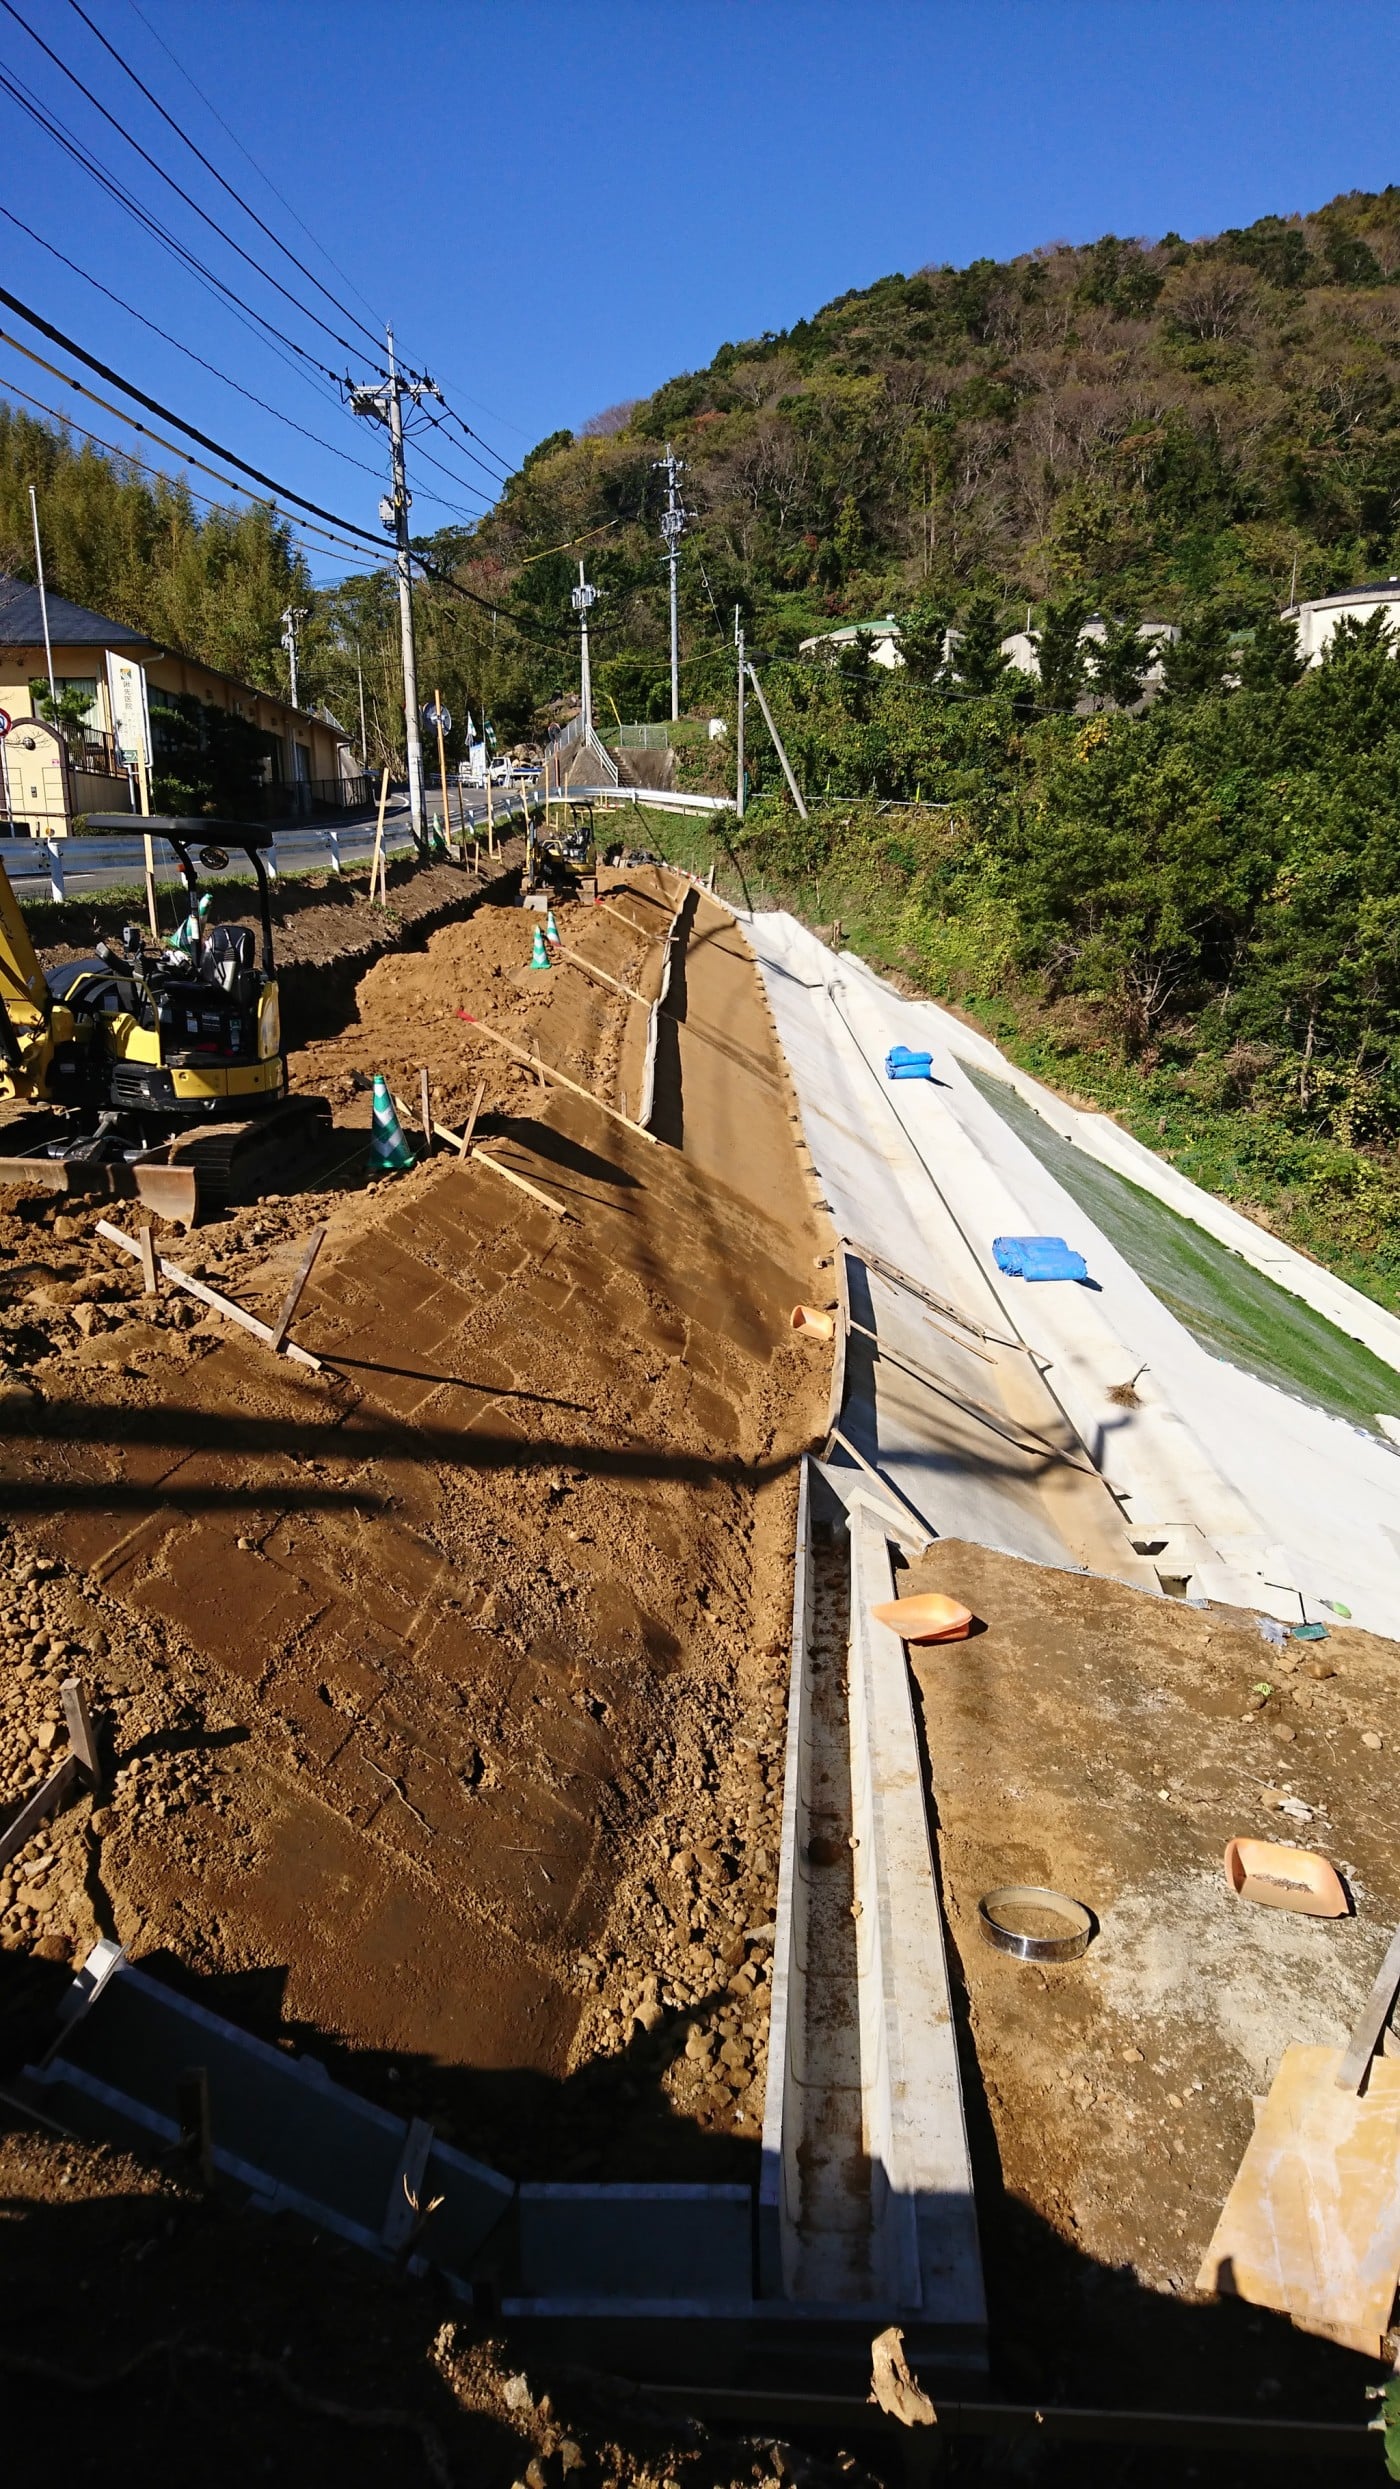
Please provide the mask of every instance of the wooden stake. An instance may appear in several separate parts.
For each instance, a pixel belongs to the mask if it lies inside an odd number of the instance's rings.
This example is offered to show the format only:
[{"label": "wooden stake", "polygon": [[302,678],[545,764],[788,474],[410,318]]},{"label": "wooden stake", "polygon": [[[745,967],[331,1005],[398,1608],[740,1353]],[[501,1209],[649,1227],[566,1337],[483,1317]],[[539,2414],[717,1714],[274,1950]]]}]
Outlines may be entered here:
[{"label": "wooden stake", "polygon": [[429,1074],[426,1067],[420,1067],[419,1075],[421,1120],[426,1146],[426,1154],[430,1156],[433,1152],[434,1140],[434,1127],[432,1118]]},{"label": "wooden stake", "polygon": [[390,778],[389,767],[383,769],[379,799],[375,841],[372,857],[369,897],[372,903],[375,893],[375,878],[378,871],[381,884],[381,902],[387,904],[384,888],[383,838],[385,814]]},{"label": "wooden stake", "polygon": [[471,1144],[486,1086],[484,1076],[479,1079],[459,1148],[459,1153],[462,1158],[466,1157]]},{"label": "wooden stake", "polygon": [[647,940],[652,930],[651,926],[641,925],[629,917],[608,899],[600,898],[594,901],[598,907],[614,916],[635,937]]},{"label": "wooden stake", "polygon": [[80,1780],[81,1768],[75,1756],[67,1755],[0,1832],[0,1868],[23,1848],[46,1817],[60,1805]]},{"label": "wooden stake", "polygon": [[486,783],[487,825],[488,836],[487,841],[488,858],[494,857],[496,850],[494,827],[493,798],[493,790],[488,757]]},{"label": "wooden stake", "polygon": [[91,1722],[85,1688],[77,1677],[63,1679],[60,1691],[71,1751],[94,1792],[100,1792],[105,1781]]},{"label": "wooden stake", "polygon": [[153,1228],[148,1224],[138,1231],[138,1236],[143,1278],[143,1292],[147,1297],[156,1298],[159,1292],[159,1284],[154,1247]]},{"label": "wooden stake", "polygon": [[610,1119],[658,1146],[652,1133],[552,1066],[543,1063],[537,1056],[529,1054],[473,1015],[459,1009],[456,1015],[504,1050],[529,1071],[542,1075],[589,1103]]},{"label": "wooden stake", "polygon": [[556,947],[556,956],[604,983],[625,996],[649,1007],[647,998],[636,989],[611,975],[566,946],[559,943]]},{"label": "wooden stake", "polygon": [[440,689],[435,687],[434,699],[443,809],[443,831],[449,854],[451,850],[451,832],[450,809],[445,754],[444,734],[442,724],[442,705]]},{"label": "wooden stake", "polygon": [[[149,929],[154,939],[159,939],[159,927],[153,839],[148,831],[143,834],[144,867]],[[144,754],[138,742],[136,766],[140,808],[143,817],[149,817],[151,811],[149,778]]]},{"label": "wooden stake", "polygon": [[1363,2014],[1338,2067],[1334,2080],[1339,2088],[1356,2092],[1360,2089],[1400,1985],[1400,1931],[1399,1927],[1392,1937]]},{"label": "wooden stake", "polygon": [[[163,1257],[158,1262],[159,1272],[175,1286],[246,1330],[266,1346],[274,1345],[274,1329]],[[139,1242],[105,1220],[98,1220],[95,1232],[138,1260],[142,1257]],[[280,1352],[293,1361],[317,1372],[322,1371],[322,1361],[287,1339]]]},{"label": "wooden stake", "polygon": [[282,1348],[327,1232],[326,1224],[322,1224],[312,1231],[288,1293],[272,1331],[270,1344],[276,1353]]}]

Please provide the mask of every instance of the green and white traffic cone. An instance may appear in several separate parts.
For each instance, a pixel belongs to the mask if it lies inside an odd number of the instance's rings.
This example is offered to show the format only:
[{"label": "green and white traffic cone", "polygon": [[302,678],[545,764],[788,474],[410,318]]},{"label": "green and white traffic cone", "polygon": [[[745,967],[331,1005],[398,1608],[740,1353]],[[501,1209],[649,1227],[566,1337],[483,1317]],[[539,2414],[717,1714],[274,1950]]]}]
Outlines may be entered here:
[{"label": "green and white traffic cone", "polygon": [[376,1073],[373,1082],[372,1118],[369,1158],[370,1173],[404,1172],[416,1164],[415,1156],[402,1130],[384,1076]]},{"label": "green and white traffic cone", "polygon": [[560,937],[551,904],[547,910],[546,917],[545,933],[547,941],[558,946],[560,942]]},{"label": "green and white traffic cone", "polygon": [[531,970],[549,970],[551,963],[545,944],[544,935],[537,921],[533,931],[532,955],[529,964]]},{"label": "green and white traffic cone", "polygon": [[434,813],[430,819],[429,847],[431,855],[442,856],[448,852],[446,840],[438,816]]}]

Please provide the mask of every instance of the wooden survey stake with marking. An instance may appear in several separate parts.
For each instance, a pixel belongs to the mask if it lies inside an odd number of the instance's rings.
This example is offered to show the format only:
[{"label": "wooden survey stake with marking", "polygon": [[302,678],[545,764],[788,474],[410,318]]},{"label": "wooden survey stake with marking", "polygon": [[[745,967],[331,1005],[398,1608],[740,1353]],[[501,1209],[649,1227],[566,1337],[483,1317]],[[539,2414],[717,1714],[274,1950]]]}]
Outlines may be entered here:
[{"label": "wooden survey stake with marking", "polygon": [[458,1009],[456,1016],[508,1053],[524,1068],[546,1081],[552,1081],[585,1101],[612,1120],[656,1146],[656,1137],[642,1125],[609,1104],[592,1091],[534,1055],[517,1046],[487,1024],[464,1010]]}]

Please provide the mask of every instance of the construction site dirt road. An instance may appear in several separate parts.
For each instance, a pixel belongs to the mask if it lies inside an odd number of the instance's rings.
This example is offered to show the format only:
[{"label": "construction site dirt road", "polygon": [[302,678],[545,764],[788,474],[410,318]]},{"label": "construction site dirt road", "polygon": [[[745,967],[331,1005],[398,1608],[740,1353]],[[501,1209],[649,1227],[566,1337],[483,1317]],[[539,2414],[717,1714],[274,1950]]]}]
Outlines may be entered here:
[{"label": "construction site dirt road", "polygon": [[[582,970],[533,972],[519,908],[487,905],[370,971],[354,1025],[301,1057],[297,1081],[336,1102],[358,1168],[369,1074],[384,1070],[404,1096],[427,1064],[438,1120],[459,1124],[484,1076],[478,1135],[567,1214],[446,1153],[389,1182],[272,1203],[199,1237],[189,1266],[257,1310],[274,1305],[313,1222],[329,1230],[296,1330],[327,1373],[291,1369],[225,1325],[122,1301],[6,1402],[6,1497],[44,1550],[163,1633],[221,1720],[196,1796],[176,1814],[136,1802],[143,1772],[129,1769],[96,1827],[95,1882],[113,1931],[144,1954],[165,1950],[266,2033],[291,2034],[502,2167],[548,2173],[688,2166],[710,2130],[754,2136],[763,2036],[748,2006],[765,1962],[745,1932],[771,1918],[794,1455],[813,1433],[821,1382],[784,1324],[822,1246],[791,1146],[771,1034],[728,919],[690,931],[684,1053],[657,1065],[662,1115],[694,1129],[695,1150],[662,1148],[522,1070],[477,1033],[476,1018],[609,1096],[639,1089],[644,1010]],[[655,975],[674,904],[654,874],[599,909],[560,909],[566,942],[637,993]],[[700,2002],[750,2023],[739,2067],[679,2055],[687,2118],[672,2118],[662,2076],[672,2024],[683,2043]],[[786,1196],[767,1170],[792,1162]]]}]

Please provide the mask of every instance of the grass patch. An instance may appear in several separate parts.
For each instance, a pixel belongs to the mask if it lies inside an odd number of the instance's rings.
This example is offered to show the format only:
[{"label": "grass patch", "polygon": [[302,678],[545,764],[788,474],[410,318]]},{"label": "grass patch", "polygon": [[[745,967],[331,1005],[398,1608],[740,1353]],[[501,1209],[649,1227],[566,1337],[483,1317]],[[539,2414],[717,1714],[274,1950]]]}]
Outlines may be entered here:
[{"label": "grass patch", "polygon": [[1376,1413],[1394,1411],[1400,1402],[1400,1374],[1184,1217],[1064,1139],[1007,1083],[963,1065],[974,1086],[1116,1247],[1163,1304],[1210,1353],[1326,1411],[1375,1431]]}]

